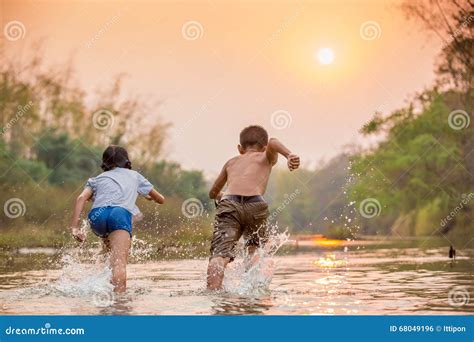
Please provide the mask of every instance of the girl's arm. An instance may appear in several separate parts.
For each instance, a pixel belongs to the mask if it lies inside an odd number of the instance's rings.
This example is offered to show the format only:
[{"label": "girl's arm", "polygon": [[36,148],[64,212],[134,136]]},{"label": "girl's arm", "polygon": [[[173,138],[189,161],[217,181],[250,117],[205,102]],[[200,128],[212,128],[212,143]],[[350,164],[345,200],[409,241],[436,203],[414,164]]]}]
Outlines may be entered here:
[{"label": "girl's arm", "polygon": [[81,242],[85,240],[86,236],[84,232],[79,228],[79,223],[81,214],[84,208],[85,203],[91,198],[93,193],[91,188],[87,187],[83,191],[77,198],[75,204],[73,213],[70,226],[73,235],[75,239]]},{"label": "girl's arm", "polygon": [[152,200],[159,204],[164,204],[165,199],[163,195],[154,189],[153,188],[145,198],[149,200]]}]

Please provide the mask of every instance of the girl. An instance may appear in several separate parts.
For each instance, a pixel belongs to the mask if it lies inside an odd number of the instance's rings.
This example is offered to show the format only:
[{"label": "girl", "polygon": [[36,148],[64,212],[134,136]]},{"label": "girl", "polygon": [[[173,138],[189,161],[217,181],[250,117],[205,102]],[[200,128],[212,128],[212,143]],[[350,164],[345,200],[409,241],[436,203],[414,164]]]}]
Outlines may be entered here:
[{"label": "girl", "polygon": [[95,234],[103,239],[104,244],[110,249],[110,265],[112,269],[112,283],[116,293],[124,292],[126,288],[126,268],[132,233],[132,217],[137,209],[135,205],[138,194],[143,196],[160,204],[164,204],[164,197],[153,188],[152,184],[139,173],[132,170],[127,151],[123,147],[111,145],[103,153],[101,168],[105,171],[99,175],[88,180],[83,191],[77,198],[71,222],[71,228],[74,238],[81,242],[85,240],[85,234],[79,227],[80,216],[86,203],[90,198],[94,201],[88,217],[92,230]]}]

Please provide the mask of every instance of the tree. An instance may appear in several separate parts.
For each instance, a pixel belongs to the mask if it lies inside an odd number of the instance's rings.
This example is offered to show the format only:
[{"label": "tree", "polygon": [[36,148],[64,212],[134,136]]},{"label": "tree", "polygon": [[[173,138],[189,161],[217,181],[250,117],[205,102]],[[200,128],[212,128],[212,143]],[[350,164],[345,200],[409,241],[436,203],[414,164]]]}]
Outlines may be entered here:
[{"label": "tree", "polygon": [[101,155],[101,150],[95,146],[88,146],[78,139],[71,140],[67,133],[60,133],[54,130],[47,130],[40,138],[35,146],[36,150],[37,160],[43,162],[51,171],[48,178],[51,184],[74,184],[81,182],[100,171]]},{"label": "tree", "polygon": [[442,49],[438,57],[438,61],[436,70],[439,76],[438,80],[441,84],[453,87],[467,93],[468,92],[472,94],[473,76],[473,69],[474,50],[473,46],[474,10],[474,2],[470,0],[407,0],[402,4],[402,8],[407,17],[416,19],[421,22],[426,29],[439,37],[443,43]]},{"label": "tree", "polygon": [[77,85],[71,65],[47,67],[41,57],[41,47],[38,42],[31,50],[36,52],[27,56],[24,63],[17,55],[9,58],[4,54],[0,54],[0,123],[2,130],[2,137],[9,150],[23,157],[30,158],[37,150],[36,145],[38,137],[48,130],[64,133],[71,139],[82,142],[88,146],[106,146],[112,143],[128,146],[131,155],[142,161],[156,161],[160,159],[167,128],[169,124],[162,121],[155,108],[138,97],[124,94],[123,87],[123,75],[118,76],[110,82],[110,86],[97,90],[95,98],[90,106],[86,100],[86,93]]},{"label": "tree", "polygon": [[[351,197],[358,203],[367,198],[375,198],[380,204],[383,214],[392,215],[392,220],[385,223],[391,225],[396,219],[413,213],[418,220],[413,221],[415,234],[425,233],[430,229],[435,231],[439,228],[440,216],[446,216],[451,208],[455,207],[465,192],[472,188],[472,177],[466,170],[462,159],[463,149],[460,133],[448,125],[448,115],[452,110],[447,103],[452,92],[442,93],[431,91],[421,97],[421,113],[415,114],[413,103],[404,109],[398,110],[385,118],[377,115],[374,120],[363,127],[362,132],[368,134],[385,133],[386,138],[374,148],[353,157],[352,171],[357,179],[351,187]],[[365,221],[365,225],[380,225],[380,220]]]}]

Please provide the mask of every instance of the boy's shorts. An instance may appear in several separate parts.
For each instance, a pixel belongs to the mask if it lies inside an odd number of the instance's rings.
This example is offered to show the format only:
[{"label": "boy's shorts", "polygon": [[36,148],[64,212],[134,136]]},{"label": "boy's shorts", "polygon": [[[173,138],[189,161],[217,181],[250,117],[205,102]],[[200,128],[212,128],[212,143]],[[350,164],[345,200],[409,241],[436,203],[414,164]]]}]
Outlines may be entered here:
[{"label": "boy's shorts", "polygon": [[[214,231],[211,246],[211,258],[219,256],[220,257],[229,258],[231,262],[236,256],[235,246],[243,234],[245,241],[245,246],[259,246],[267,241],[267,220],[269,216],[268,206],[261,196],[244,197],[240,196],[230,195],[221,200],[217,206],[214,227]],[[247,201],[250,199],[257,201]]]},{"label": "boy's shorts", "polygon": [[89,221],[93,232],[98,236],[104,238],[108,236],[111,232],[118,230],[126,230],[132,237],[132,215],[127,209],[120,207],[113,206],[109,207],[101,207],[92,209],[88,216]]}]

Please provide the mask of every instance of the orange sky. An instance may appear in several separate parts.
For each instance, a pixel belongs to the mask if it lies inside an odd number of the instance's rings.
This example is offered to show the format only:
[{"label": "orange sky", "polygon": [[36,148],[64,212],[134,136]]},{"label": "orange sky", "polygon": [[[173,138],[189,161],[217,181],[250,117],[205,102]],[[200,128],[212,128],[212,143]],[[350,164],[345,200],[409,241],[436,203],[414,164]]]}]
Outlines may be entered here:
[{"label": "orange sky", "polygon": [[[327,159],[340,152],[342,146],[361,141],[357,131],[372,115],[375,110],[387,111],[403,105],[407,97],[432,82],[434,57],[441,44],[437,41],[428,40],[424,32],[413,22],[407,22],[394,1],[217,1],[134,1],[126,2],[104,1],[85,2],[73,1],[3,1],[1,7],[2,27],[11,20],[22,21],[26,30],[24,39],[9,42],[2,37],[2,43],[8,51],[19,51],[40,38],[45,38],[45,52],[48,63],[65,63],[72,55],[79,83],[88,90],[105,85],[118,73],[127,72],[126,88],[147,98],[165,102],[155,113],[173,124],[166,148],[167,158],[179,161],[186,167],[202,169],[212,173],[217,172],[225,161],[235,153],[240,129],[252,123],[264,125],[271,135],[280,138],[309,165],[323,158]],[[362,39],[360,26],[368,20],[380,26],[379,37],[373,40]],[[331,65],[321,65],[314,56],[321,47],[333,48],[336,60]],[[202,28],[197,40],[183,38],[183,25],[190,21],[198,22]],[[292,119],[291,124],[283,129],[276,129],[271,120],[274,111]]]}]

